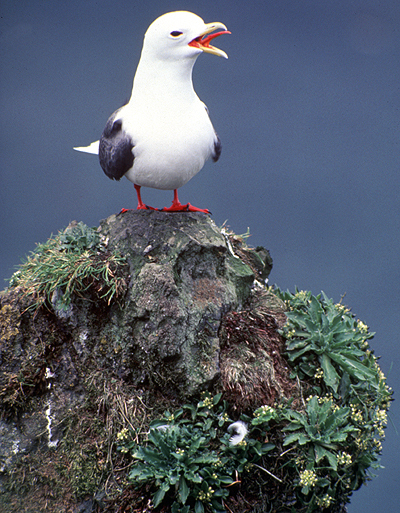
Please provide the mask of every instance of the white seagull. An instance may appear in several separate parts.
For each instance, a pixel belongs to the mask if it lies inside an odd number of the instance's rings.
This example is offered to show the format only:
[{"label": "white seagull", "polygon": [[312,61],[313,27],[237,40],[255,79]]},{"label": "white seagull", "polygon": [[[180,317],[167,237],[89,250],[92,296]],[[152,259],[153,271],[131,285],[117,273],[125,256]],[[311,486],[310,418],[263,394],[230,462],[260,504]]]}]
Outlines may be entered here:
[{"label": "white seagull", "polygon": [[134,184],[138,199],[138,210],[151,208],[143,203],[140,192],[141,186],[174,191],[172,206],[161,210],[166,211],[193,211],[209,213],[208,209],[199,209],[189,204],[183,205],[179,202],[177,189],[185,184],[200,171],[209,158],[217,161],[221,152],[221,143],[210,120],[207,108],[194,91],[192,80],[192,70],[197,57],[204,52],[227,58],[227,53],[209,44],[213,39],[222,34],[231,34],[221,22],[205,23],[198,15],[185,11],[175,11],[160,16],[149,27],[145,35],[141,56],[134,79],[131,97],[128,103],[113,113],[108,120],[100,139],[86,147],[76,147],[75,150],[99,155],[100,166],[109,178],[119,180],[124,176]]}]

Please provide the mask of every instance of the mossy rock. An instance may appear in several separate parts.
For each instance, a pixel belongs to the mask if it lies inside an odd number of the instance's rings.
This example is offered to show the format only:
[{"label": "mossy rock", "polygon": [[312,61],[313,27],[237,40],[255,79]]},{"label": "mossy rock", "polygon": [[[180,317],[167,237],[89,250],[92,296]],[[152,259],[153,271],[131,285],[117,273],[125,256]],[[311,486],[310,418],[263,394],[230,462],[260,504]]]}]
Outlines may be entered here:
[{"label": "mossy rock", "polygon": [[[271,259],[247,247],[242,239],[219,229],[209,217],[201,214],[148,211],[129,211],[122,215],[108,217],[97,230],[75,222],[37,249],[12,277],[9,288],[0,294],[0,329],[1,339],[0,396],[2,444],[0,458],[2,473],[0,480],[4,511],[40,512],[48,500],[57,511],[63,511],[63,503],[83,501],[87,495],[95,498],[97,489],[106,478],[110,463],[110,448],[128,410],[133,415],[141,411],[143,420],[212,386],[219,380],[220,330],[223,317],[230,311],[241,309],[250,296],[254,280],[264,280],[271,267]],[[54,487],[54,476],[58,472],[60,487]],[[74,261],[83,266],[81,275],[74,267]],[[30,479],[25,478],[26,469],[30,469]],[[123,415],[121,403],[127,408]],[[87,472],[88,461],[93,468]]]},{"label": "mossy rock", "polygon": [[[345,308],[322,295],[315,297],[309,292],[286,293],[264,285],[273,264],[267,249],[246,246],[245,238],[218,228],[208,216],[195,213],[167,213],[155,211],[129,211],[102,221],[98,230],[76,222],[39,247],[12,278],[8,289],[0,294],[1,361],[0,366],[1,449],[0,454],[0,509],[6,513],[34,513],[50,511],[81,513],[151,512],[188,511],[182,503],[187,491],[181,479],[177,497],[174,485],[154,510],[154,498],[161,480],[144,480],[142,486],[130,482],[131,452],[148,443],[149,426],[172,423],[179,431],[181,425],[200,438],[205,465],[220,442],[229,456],[229,422],[240,419],[249,427],[248,439],[234,451],[228,478],[225,474],[216,493],[233,513],[281,511],[344,513],[351,493],[368,479],[369,468],[377,463],[392,393],[367,341],[374,335]],[[189,500],[201,512],[198,498],[210,499],[209,489],[196,490],[196,482]],[[204,469],[213,487],[217,469]]]}]

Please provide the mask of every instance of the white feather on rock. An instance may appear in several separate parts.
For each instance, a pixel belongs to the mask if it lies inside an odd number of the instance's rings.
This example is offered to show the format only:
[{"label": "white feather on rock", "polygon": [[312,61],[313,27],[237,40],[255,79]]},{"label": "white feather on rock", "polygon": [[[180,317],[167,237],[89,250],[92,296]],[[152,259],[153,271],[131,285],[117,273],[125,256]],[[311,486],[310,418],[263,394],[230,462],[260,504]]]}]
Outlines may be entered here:
[{"label": "white feather on rock", "polygon": [[237,445],[242,441],[243,441],[246,436],[248,432],[247,426],[244,422],[240,421],[237,421],[237,422],[230,424],[227,429],[229,433],[234,433],[234,435],[230,438],[229,443],[230,441],[230,445]]}]

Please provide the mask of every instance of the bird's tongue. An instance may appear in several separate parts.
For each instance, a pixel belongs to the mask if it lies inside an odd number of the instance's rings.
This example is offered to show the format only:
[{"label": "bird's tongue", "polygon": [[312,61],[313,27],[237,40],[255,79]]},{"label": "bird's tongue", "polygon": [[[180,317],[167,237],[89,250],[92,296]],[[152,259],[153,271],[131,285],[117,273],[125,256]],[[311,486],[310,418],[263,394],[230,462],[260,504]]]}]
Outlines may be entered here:
[{"label": "bird's tongue", "polygon": [[200,36],[196,38],[189,43],[189,47],[190,46],[201,48],[212,48],[212,46],[210,46],[210,42],[217,37],[224,34],[231,34],[231,32],[226,30],[225,30],[214,33],[205,35],[206,36]]}]

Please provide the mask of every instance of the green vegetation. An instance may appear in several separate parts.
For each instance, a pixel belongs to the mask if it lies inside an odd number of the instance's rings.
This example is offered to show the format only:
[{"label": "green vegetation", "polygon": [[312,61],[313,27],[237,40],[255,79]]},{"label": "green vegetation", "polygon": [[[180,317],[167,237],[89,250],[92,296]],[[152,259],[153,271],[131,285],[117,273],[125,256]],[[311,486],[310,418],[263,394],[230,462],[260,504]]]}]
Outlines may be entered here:
[{"label": "green vegetation", "polygon": [[226,411],[227,403],[221,400],[221,393],[213,397],[206,394],[203,400],[194,405],[186,405],[172,414],[165,412],[164,417],[151,423],[146,442],[139,446],[135,441],[137,433],[124,430],[118,434],[119,450],[123,452],[130,452],[135,464],[129,474],[129,480],[137,485],[150,482],[154,484],[156,490],[153,496],[153,503],[155,508],[167,499],[172,506],[171,513],[188,513],[192,511],[199,513],[206,511],[225,512],[224,501],[229,495],[229,487],[235,484],[234,473],[243,473],[253,463],[257,462],[272,449],[273,445],[254,439],[243,440],[233,446],[231,434],[226,430],[232,422]]},{"label": "green vegetation", "polygon": [[29,310],[36,310],[43,305],[51,305],[56,309],[67,310],[74,296],[88,299],[92,297],[104,301],[108,304],[115,298],[120,298],[124,295],[126,288],[126,282],[124,278],[126,267],[126,261],[122,256],[108,251],[97,230],[80,223],[73,223],[65,230],[42,244],[38,244],[35,250],[12,276],[10,280],[10,287],[21,287],[32,302]]},{"label": "green vegetation", "polygon": [[348,497],[371,477],[370,469],[379,468],[378,464],[392,393],[378,364],[378,359],[370,348],[368,341],[375,335],[369,332],[368,327],[341,304],[336,304],[323,293],[315,297],[309,292],[283,293],[278,290],[277,295],[286,302],[288,321],[281,332],[287,340],[288,357],[293,367],[293,376],[301,379],[308,388],[306,409],[302,412],[287,412],[284,416],[290,423],[282,430],[289,433],[283,443],[296,451],[294,466],[299,474],[298,485],[301,489],[299,500],[309,508],[305,511],[315,511],[319,508],[327,508],[336,501],[346,502]]},{"label": "green vegetation", "polygon": [[298,292],[293,296],[289,293],[281,293],[281,298],[287,302],[289,309],[287,313],[288,321],[283,331],[283,335],[288,339],[287,347],[290,361],[295,363],[296,373],[300,378],[313,377],[320,372],[326,389],[338,396],[338,392],[343,396],[347,396],[350,392],[351,381],[368,381],[368,386],[374,389],[378,388],[380,379],[376,370],[375,359],[365,351],[368,347],[367,340],[372,338],[374,334],[368,332],[368,327],[360,321],[356,321],[350,311],[341,305],[336,304],[323,293],[319,297],[312,296],[310,292]]},{"label": "green vegetation", "polygon": [[287,356],[291,366],[292,378],[301,384],[302,401],[279,400],[272,406],[265,405],[239,415],[249,431],[238,445],[231,445],[228,429],[234,409],[219,394],[212,398],[208,395],[195,405],[186,405],[172,414],[165,412],[164,417],[151,423],[149,432],[144,436],[133,430],[124,430],[118,434],[119,451],[130,454],[134,462],[128,478],[138,489],[152,490],[153,504],[164,512],[163,506],[174,513],[209,512],[236,511],[235,485],[241,482],[241,496],[245,496],[247,504],[263,504],[263,511],[301,512],[308,513],[320,511],[335,512],[348,501],[352,493],[371,477],[371,469],[377,468],[392,393],[368,343],[374,335],[341,304],[335,304],[323,294],[314,297],[310,292],[283,293],[278,289],[274,293],[286,303],[288,320],[280,332],[286,340]]}]

